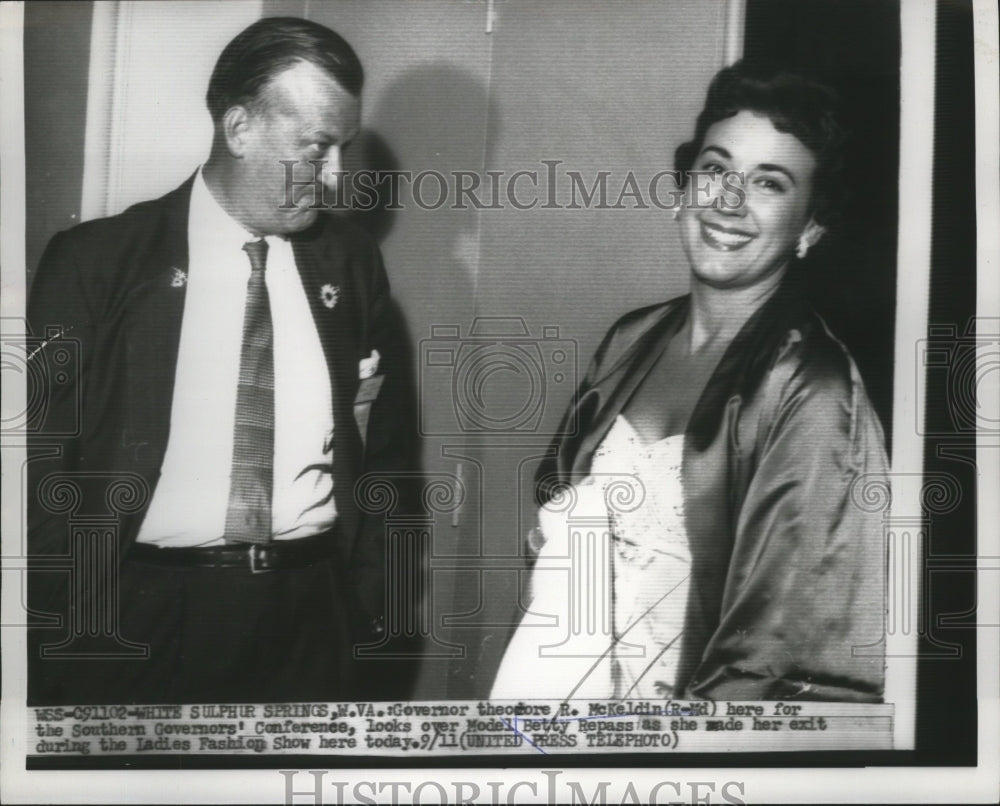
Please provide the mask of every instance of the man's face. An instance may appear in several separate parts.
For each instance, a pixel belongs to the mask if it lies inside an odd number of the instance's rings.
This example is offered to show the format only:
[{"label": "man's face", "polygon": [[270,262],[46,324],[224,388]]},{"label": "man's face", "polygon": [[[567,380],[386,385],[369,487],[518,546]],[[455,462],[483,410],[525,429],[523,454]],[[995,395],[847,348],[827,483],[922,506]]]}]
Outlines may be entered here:
[{"label": "man's face", "polygon": [[308,161],[325,161],[321,177],[328,190],[327,204],[333,203],[337,172],[341,170],[343,148],[356,136],[360,126],[360,100],[343,89],[333,78],[311,63],[301,62],[277,75],[264,91],[261,108],[249,113],[243,128],[237,179],[231,201],[242,224],[261,235],[290,233],[308,228],[315,220],[319,210],[310,207],[322,203],[319,190],[310,184],[288,186],[286,168],[282,161],[295,163],[292,174],[297,182],[311,181],[315,174]]}]

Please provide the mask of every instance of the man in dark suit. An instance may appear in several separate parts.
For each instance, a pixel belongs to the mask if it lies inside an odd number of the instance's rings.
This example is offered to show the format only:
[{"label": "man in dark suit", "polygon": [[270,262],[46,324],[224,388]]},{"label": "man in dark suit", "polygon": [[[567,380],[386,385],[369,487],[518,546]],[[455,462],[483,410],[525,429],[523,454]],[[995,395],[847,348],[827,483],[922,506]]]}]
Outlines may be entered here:
[{"label": "man in dark suit", "polygon": [[[42,341],[32,360],[54,368],[59,350],[79,362],[44,389],[44,417],[29,448],[29,552],[39,570],[29,577],[29,607],[42,626],[29,632],[29,703],[339,700],[358,695],[353,646],[378,640],[385,596],[383,528],[359,510],[354,487],[364,473],[399,469],[412,442],[398,427],[408,419],[397,384],[401,357],[379,250],[359,228],[320,210],[322,190],[335,187],[342,151],[359,130],[362,68],[351,47],[333,31],[304,19],[263,18],[237,36],[220,55],[206,94],[215,129],[210,157],[186,183],[166,196],[55,235],[40,262],[29,300],[29,328]],[[322,178],[310,182],[315,165],[323,164]]]}]

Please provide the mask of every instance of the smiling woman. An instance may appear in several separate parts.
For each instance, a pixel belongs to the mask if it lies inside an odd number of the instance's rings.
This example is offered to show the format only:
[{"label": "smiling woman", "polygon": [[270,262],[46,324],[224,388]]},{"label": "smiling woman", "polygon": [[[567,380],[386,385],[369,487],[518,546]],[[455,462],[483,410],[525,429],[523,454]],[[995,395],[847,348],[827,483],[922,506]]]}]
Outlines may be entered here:
[{"label": "smiling woman", "polygon": [[[816,160],[811,151],[793,135],[777,130],[768,117],[743,109],[732,117],[721,120],[711,126],[695,164],[696,170],[707,171],[718,180],[709,187],[711,199],[721,202],[704,208],[684,207],[681,222],[681,237],[695,280],[715,288],[741,288],[779,280],[791,257],[791,247],[797,248],[800,240],[806,249],[820,239],[824,229],[811,218],[812,180]],[[717,189],[728,173],[728,186],[737,188],[740,204],[723,206]]]},{"label": "smiling woman", "polygon": [[[884,687],[883,600],[885,566],[880,516],[858,506],[861,486],[885,481],[887,466],[882,429],[851,356],[804,300],[797,265],[824,234],[837,209],[841,135],[830,90],[790,74],[754,74],[738,65],[722,70],[713,81],[693,139],[677,150],[677,168],[689,175],[687,201],[675,211],[690,272],[689,295],[628,313],[607,333],[569,410],[553,450],[536,477],[539,505],[532,611],[560,616],[554,628],[526,625],[514,633],[494,685],[494,699],[530,688],[539,697],[639,698],[692,697],[709,699],[881,701]],[[566,574],[553,572],[549,562],[569,552],[600,584],[566,588]],[[583,514],[590,525],[607,521],[606,546],[588,546],[573,521]],[[571,631],[566,642],[565,624],[597,626]]]}]

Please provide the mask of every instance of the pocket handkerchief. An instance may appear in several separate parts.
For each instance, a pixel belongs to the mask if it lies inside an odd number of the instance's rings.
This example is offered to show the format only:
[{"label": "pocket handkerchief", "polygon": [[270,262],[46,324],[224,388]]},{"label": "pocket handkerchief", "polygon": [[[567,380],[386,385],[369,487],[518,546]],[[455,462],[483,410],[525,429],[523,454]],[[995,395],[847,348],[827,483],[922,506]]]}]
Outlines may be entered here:
[{"label": "pocket handkerchief", "polygon": [[380,355],[377,350],[373,349],[369,357],[361,359],[359,363],[359,379],[365,379],[373,377],[377,373],[380,359]]}]

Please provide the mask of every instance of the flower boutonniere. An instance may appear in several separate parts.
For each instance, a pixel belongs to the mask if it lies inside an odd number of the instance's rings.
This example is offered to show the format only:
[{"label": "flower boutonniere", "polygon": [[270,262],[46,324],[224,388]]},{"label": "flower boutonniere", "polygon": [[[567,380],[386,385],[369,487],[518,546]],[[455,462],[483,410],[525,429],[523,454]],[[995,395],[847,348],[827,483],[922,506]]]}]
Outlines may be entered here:
[{"label": "flower boutonniere", "polygon": [[329,309],[333,309],[339,300],[340,291],[339,287],[329,284],[324,284],[320,291],[320,298],[324,305]]},{"label": "flower boutonniere", "polygon": [[188,278],[187,272],[183,269],[178,267],[171,267],[171,273],[172,271],[170,286],[176,288],[182,288],[187,284]]}]

